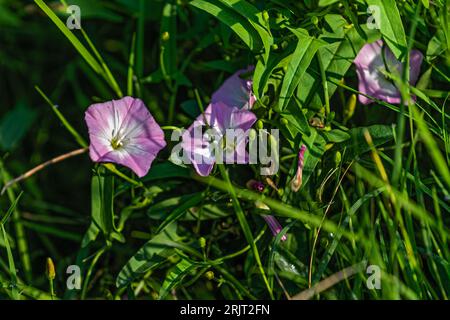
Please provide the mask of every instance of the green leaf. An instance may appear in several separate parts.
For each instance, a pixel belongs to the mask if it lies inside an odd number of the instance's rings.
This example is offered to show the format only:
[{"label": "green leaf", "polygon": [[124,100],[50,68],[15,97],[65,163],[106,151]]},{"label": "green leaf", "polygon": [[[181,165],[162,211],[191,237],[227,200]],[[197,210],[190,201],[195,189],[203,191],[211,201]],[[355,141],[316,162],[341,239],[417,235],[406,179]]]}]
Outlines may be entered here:
[{"label": "green leaf", "polygon": [[207,1],[203,0],[193,0],[189,4],[207,12],[215,17],[234,31],[251,50],[258,51],[263,48],[263,43],[259,34],[248,20],[227,5],[217,0],[211,0]]},{"label": "green leaf", "polygon": [[263,96],[269,79],[275,69],[281,68],[288,64],[291,55],[295,48],[291,43],[281,54],[273,52],[271,52],[267,60],[268,61],[259,60],[255,68],[253,78],[253,89],[255,93],[256,97],[260,99]]},{"label": "green leaf", "polygon": [[305,115],[300,108],[296,103],[289,103],[287,109],[282,112],[281,116],[288,121],[288,126],[290,132],[295,134],[299,132],[306,135],[310,135],[311,131],[310,127]]},{"label": "green leaf", "polygon": [[187,198],[187,200],[175,209],[172,212],[160,225],[157,230],[157,234],[163,230],[169,225],[178,220],[181,216],[185,214],[187,210],[198,204],[202,202],[204,197],[204,193],[198,193],[194,195]]},{"label": "green leaf", "polygon": [[[118,233],[114,223],[114,211],[113,207],[114,193],[114,176],[105,172],[104,168],[100,167],[97,174],[92,177],[91,186],[91,211],[92,221],[98,229],[102,231],[107,241],[111,241],[113,237],[120,241],[122,240],[122,236]],[[84,245],[95,239],[98,232],[94,227],[90,227],[87,234],[83,240]]]},{"label": "green leaf", "polygon": [[[148,217],[151,219],[161,220],[167,217],[167,212],[173,212],[178,207],[187,202],[191,198],[196,196],[199,194],[189,194],[185,195],[169,198],[155,204],[150,207],[147,212]],[[185,216],[181,216],[180,219],[183,220],[195,221],[199,219],[201,220],[216,219],[225,217],[231,214],[230,210],[227,210],[226,206],[222,204],[222,208],[219,204],[207,203],[203,203],[200,210],[196,210],[193,212],[189,211]]]},{"label": "green leaf", "polygon": [[373,125],[368,127],[362,127],[354,128],[349,131],[351,138],[343,143],[339,145],[339,148],[346,149],[345,153],[345,157],[349,159],[353,159],[371,150],[369,145],[368,145],[364,136],[364,130],[368,130],[368,131],[372,138],[374,146],[379,146],[393,139],[393,127],[386,125]]},{"label": "green leaf", "polygon": [[[366,42],[365,42],[354,28],[349,29],[345,28],[347,22],[341,15],[329,14],[324,17],[327,27],[319,38],[329,44],[318,49],[318,53],[321,57],[325,71],[328,84],[328,95],[331,99],[337,88],[336,82],[341,81],[351,66],[355,57]],[[297,95],[302,105],[317,110],[321,108],[325,103],[324,91],[321,83],[320,70],[317,62],[314,59],[301,81],[301,86],[298,87]],[[369,42],[379,39],[379,33],[364,28],[365,32],[369,38]],[[329,28],[332,32],[327,31]]]},{"label": "green leaf", "polygon": [[197,267],[199,267],[184,259],[183,259],[174,266],[170,269],[164,281],[159,293],[159,299],[161,300],[165,298],[170,291],[174,288],[182,281],[185,276]]},{"label": "green leaf", "polygon": [[336,3],[340,0],[319,0],[319,7],[323,7],[328,6],[332,4]]},{"label": "green leaf", "polygon": [[179,238],[176,232],[176,224],[171,224],[162,232],[156,235],[146,243],[132,256],[119,273],[116,280],[116,286],[120,288],[125,286],[135,279],[146,272],[159,263],[171,254],[173,253],[171,242],[177,241]]},{"label": "green leaf", "polygon": [[326,131],[325,131],[322,133],[325,138],[327,142],[336,143],[340,143],[345,141],[351,138],[350,134],[346,131],[339,129],[332,129],[334,130]]},{"label": "green leaf", "polygon": [[383,38],[396,57],[397,59],[401,59],[404,55],[406,51],[407,45],[406,37],[405,32],[398,8],[395,0],[365,0],[369,6],[377,6],[380,11],[380,21],[377,21],[380,28],[380,31],[383,36]]},{"label": "green leaf", "polygon": [[316,39],[308,35],[307,31],[302,29],[292,29],[292,32],[297,36],[298,40],[297,46],[291,57],[286,74],[285,74],[282,85],[279,101],[279,110],[282,111],[286,108],[290,100],[302,77],[305,73],[318,49],[325,44],[324,42]]},{"label": "green leaf", "polygon": [[263,54],[264,61],[267,61],[270,51],[271,46],[273,43],[273,39],[270,33],[269,29],[269,25],[264,19],[262,13],[246,0],[219,0],[224,4],[228,6],[234,10],[249,21],[259,35],[264,47],[264,56]]},{"label": "green leaf", "polygon": [[89,226],[88,229],[84,235],[82,240],[81,247],[84,248],[88,246],[91,242],[95,241],[100,231],[100,230],[95,223],[95,222],[92,221]]},{"label": "green leaf", "polygon": [[427,60],[431,61],[432,60],[438,57],[445,52],[446,48],[445,42],[442,42],[441,39],[445,39],[444,33],[442,30],[438,30],[435,36],[432,37],[428,44],[428,45],[426,53]]}]

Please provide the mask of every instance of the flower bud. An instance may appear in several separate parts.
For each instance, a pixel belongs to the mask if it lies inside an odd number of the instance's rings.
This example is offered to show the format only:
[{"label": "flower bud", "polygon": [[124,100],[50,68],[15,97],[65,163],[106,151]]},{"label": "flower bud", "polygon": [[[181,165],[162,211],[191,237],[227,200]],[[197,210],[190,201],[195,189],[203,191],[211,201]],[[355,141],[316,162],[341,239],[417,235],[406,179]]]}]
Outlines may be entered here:
[{"label": "flower bud", "polygon": [[298,153],[298,160],[297,171],[294,177],[291,181],[291,184],[290,184],[292,191],[297,192],[300,188],[302,184],[302,176],[304,164],[304,155],[307,149],[306,145],[302,145]]},{"label": "flower bud", "polygon": [[50,257],[48,257],[46,261],[46,275],[49,280],[51,280],[55,279],[56,274],[55,269],[54,263]]},{"label": "flower bud", "polygon": [[344,121],[347,121],[353,116],[356,105],[356,102],[357,98],[356,94],[352,94],[347,102],[347,103],[344,110]]},{"label": "flower bud", "polygon": [[162,33],[161,38],[163,41],[168,41],[170,39],[170,35],[169,32],[166,31]]},{"label": "flower bud", "polygon": [[258,192],[263,192],[265,188],[264,184],[260,181],[259,181],[252,179],[248,181],[246,185],[248,189],[254,190]]},{"label": "flower bud", "polygon": [[205,273],[205,277],[209,280],[213,280],[215,275],[214,276],[214,272],[212,271],[208,271]]},{"label": "flower bud", "polygon": [[342,157],[341,153],[338,150],[335,154],[334,160],[336,165],[338,166],[341,163]]},{"label": "flower bud", "polygon": [[204,237],[200,237],[198,241],[199,241],[199,244],[202,249],[206,247],[206,239]]},{"label": "flower bud", "polygon": [[[275,237],[281,232],[282,228],[281,224],[278,221],[274,216],[268,215],[262,215],[262,216],[268,225],[274,237]],[[282,241],[286,241],[288,236],[284,235],[281,238]]]},{"label": "flower bud", "polygon": [[257,130],[258,129],[260,130],[263,129],[264,125],[262,120],[258,120],[256,123]]}]

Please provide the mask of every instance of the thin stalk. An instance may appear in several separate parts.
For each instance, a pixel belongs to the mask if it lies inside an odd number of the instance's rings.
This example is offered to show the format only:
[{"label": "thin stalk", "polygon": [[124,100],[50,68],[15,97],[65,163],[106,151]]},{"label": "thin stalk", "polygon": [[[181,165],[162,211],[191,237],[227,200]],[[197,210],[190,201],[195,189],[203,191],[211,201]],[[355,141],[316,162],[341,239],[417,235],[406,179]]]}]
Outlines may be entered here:
[{"label": "thin stalk", "polygon": [[132,41],[130,51],[128,67],[127,82],[127,95],[132,96],[133,94],[133,82],[134,72],[135,52],[135,43],[136,35],[134,32],[132,39]]},{"label": "thin stalk", "polygon": [[87,143],[85,141],[64,116],[59,110],[57,105],[53,104],[51,101],[45,94],[38,86],[35,86],[35,88],[38,92],[50,106],[63,125],[75,139],[80,146],[83,147],[87,147]]},{"label": "thin stalk", "polygon": [[51,165],[62,161],[67,159],[84,153],[88,151],[88,148],[82,148],[80,149],[74,150],[64,154],[51,159],[35,167],[21,175],[7,182],[2,189],[0,195],[3,195],[6,190],[13,185],[30,177],[36,173],[42,170]]},{"label": "thin stalk", "polygon": [[318,52],[317,55],[318,60],[319,64],[321,77],[322,81],[322,86],[323,86],[326,110],[326,115],[328,116],[330,113],[331,109],[330,105],[329,96],[328,84],[326,76],[326,72],[322,58],[320,52]]},{"label": "thin stalk", "polygon": [[54,300],[56,296],[54,288],[54,283],[53,279],[49,279],[49,286],[50,290],[51,300]]},{"label": "thin stalk", "polygon": [[100,258],[106,250],[106,247],[104,247],[95,254],[94,258],[93,258],[86,274],[86,276],[83,282],[83,285],[81,295],[81,300],[84,300],[86,297],[88,286],[88,284],[94,268],[96,264]]}]

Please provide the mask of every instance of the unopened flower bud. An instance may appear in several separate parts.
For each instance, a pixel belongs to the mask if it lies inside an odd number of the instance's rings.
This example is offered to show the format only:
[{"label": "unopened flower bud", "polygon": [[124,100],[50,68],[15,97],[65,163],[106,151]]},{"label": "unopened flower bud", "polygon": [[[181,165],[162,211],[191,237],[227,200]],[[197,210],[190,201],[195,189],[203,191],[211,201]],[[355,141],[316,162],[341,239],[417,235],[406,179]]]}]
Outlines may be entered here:
[{"label": "unopened flower bud", "polygon": [[248,189],[254,190],[259,192],[263,192],[265,188],[264,184],[260,181],[259,181],[252,179],[248,181],[246,185]]},{"label": "unopened flower bud", "polygon": [[344,110],[344,121],[347,121],[353,116],[356,105],[356,102],[357,98],[356,94],[352,94],[347,102],[347,103]]},{"label": "unopened flower bud", "polygon": [[304,157],[306,150],[307,149],[305,145],[302,145],[298,153],[298,160],[297,171],[294,177],[291,181],[291,184],[290,184],[292,191],[297,192],[300,188],[302,184],[302,176],[304,164]]},{"label": "unopened flower bud", "polygon": [[255,207],[262,210],[270,210],[270,208],[264,203],[258,200],[258,201],[255,202]]},{"label": "unopened flower bud", "polygon": [[264,125],[262,120],[258,120],[256,123],[257,130],[258,129],[260,130],[263,129]]},{"label": "unopened flower bud", "polygon": [[170,35],[169,32],[166,31],[162,33],[161,37],[163,41],[168,41],[170,39]]},{"label": "unopened flower bud", "polygon": [[56,274],[55,269],[54,263],[50,257],[48,257],[46,261],[46,275],[49,280],[51,280],[55,279]]},{"label": "unopened flower bud", "polygon": [[[262,216],[268,225],[274,237],[275,237],[281,232],[282,228],[281,224],[278,221],[274,216],[268,215],[262,215]],[[281,238],[282,241],[286,241],[287,239],[286,235],[283,235]]]},{"label": "unopened flower bud", "polygon": [[199,244],[201,248],[205,248],[206,246],[206,239],[204,237],[200,237],[198,241],[199,241]]},{"label": "unopened flower bud", "polygon": [[335,164],[338,165],[341,163],[342,157],[341,152],[337,151],[335,154],[334,161],[335,159]]}]

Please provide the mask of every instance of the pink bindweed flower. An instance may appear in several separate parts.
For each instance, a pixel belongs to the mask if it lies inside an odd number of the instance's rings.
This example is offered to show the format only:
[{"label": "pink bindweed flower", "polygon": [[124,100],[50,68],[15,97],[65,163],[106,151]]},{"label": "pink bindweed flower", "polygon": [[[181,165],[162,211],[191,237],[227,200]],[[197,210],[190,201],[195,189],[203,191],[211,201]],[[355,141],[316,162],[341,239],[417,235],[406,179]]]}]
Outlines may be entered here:
[{"label": "pink bindweed flower", "polygon": [[[268,225],[274,237],[275,237],[282,231],[282,227],[281,225],[275,217],[271,215],[262,215],[262,216]],[[286,241],[288,236],[284,235],[281,238],[282,241]]]},{"label": "pink bindweed flower", "polygon": [[256,121],[256,116],[250,111],[234,107],[230,107],[220,102],[208,105],[204,113],[199,116],[188,129],[183,134],[182,148],[190,161],[199,175],[204,176],[209,175],[216,161],[220,163],[248,163],[248,155],[245,149],[248,141],[248,131]]},{"label": "pink bindweed flower", "polygon": [[[262,215],[263,219],[265,220],[271,231],[274,237],[278,235],[281,232],[282,228],[281,224],[278,221],[274,216],[270,215]],[[264,191],[264,185],[262,182],[255,180],[251,180],[247,182],[247,188],[252,189],[261,193]],[[258,209],[267,210],[269,211],[270,209],[267,205],[259,201],[255,201],[255,205]],[[284,235],[281,238],[282,241],[286,241],[288,236]]]},{"label": "pink bindweed flower", "polygon": [[295,192],[297,192],[300,188],[302,184],[302,178],[304,163],[304,155],[307,149],[305,145],[302,145],[298,153],[298,160],[297,169],[296,173],[294,177],[291,181],[291,189]]},{"label": "pink bindweed flower", "polygon": [[226,80],[224,82],[220,88],[212,95],[211,103],[214,104],[218,103],[222,103],[230,107],[236,107],[240,109],[251,109],[256,100],[256,98],[252,91],[252,80],[241,79],[241,76],[251,71],[255,68],[253,66],[249,66],[247,69],[243,69],[238,71]]},{"label": "pink bindweed flower", "polygon": [[102,103],[92,104],[87,110],[85,114],[85,120],[88,126],[90,141],[89,153],[93,162],[110,162],[119,164],[127,167],[134,171],[138,177],[142,177],[146,175],[150,168],[153,161],[160,150],[165,147],[164,133],[160,127],[156,122],[144,104],[142,100],[129,97],[125,97],[121,99],[109,101]]},{"label": "pink bindweed flower", "polygon": [[[365,94],[392,104],[397,104],[401,103],[401,96],[400,92],[390,79],[385,76],[386,72],[393,73],[401,76],[403,69],[403,64],[397,60],[392,52],[387,46],[383,46],[383,41],[379,40],[373,43],[364,45],[358,54],[354,61],[356,68],[359,81],[359,91]],[[417,82],[423,57],[422,53],[417,50],[412,50],[410,54],[410,84],[413,85]],[[369,104],[375,101],[367,97],[359,94],[359,101],[363,104]],[[411,98],[415,101],[415,97]]]}]

